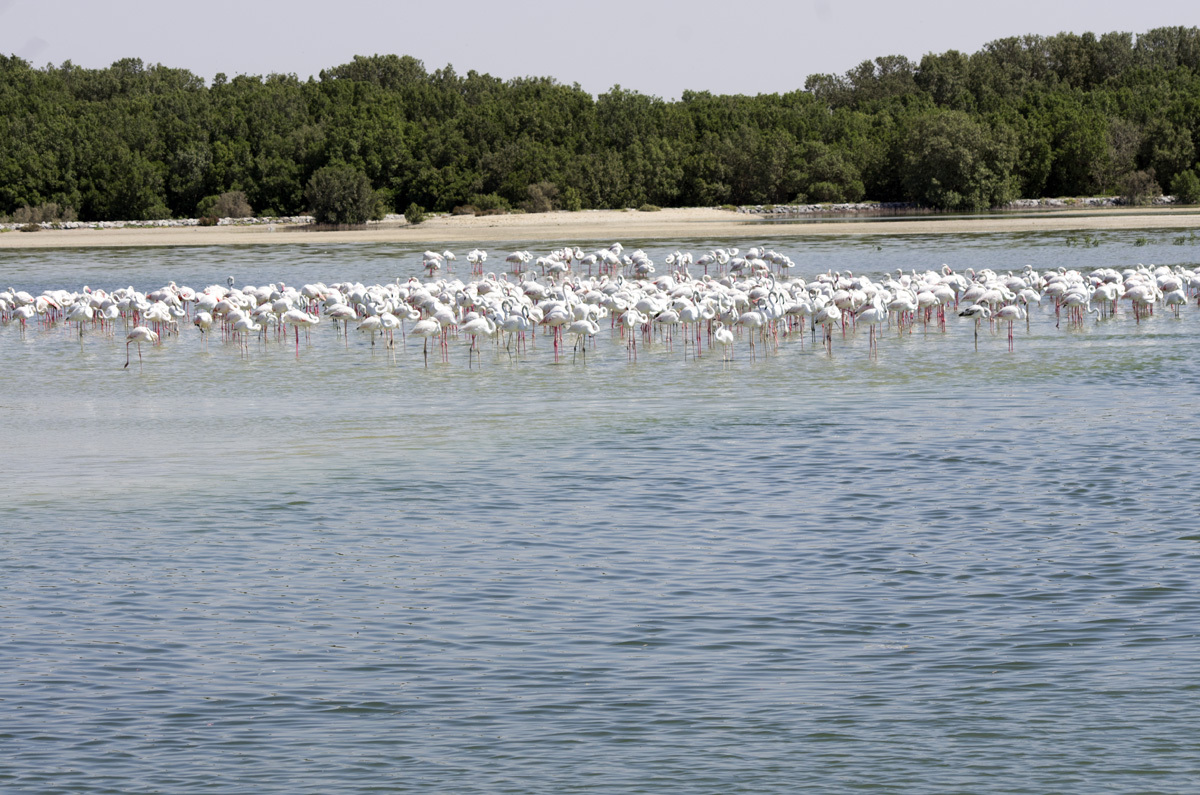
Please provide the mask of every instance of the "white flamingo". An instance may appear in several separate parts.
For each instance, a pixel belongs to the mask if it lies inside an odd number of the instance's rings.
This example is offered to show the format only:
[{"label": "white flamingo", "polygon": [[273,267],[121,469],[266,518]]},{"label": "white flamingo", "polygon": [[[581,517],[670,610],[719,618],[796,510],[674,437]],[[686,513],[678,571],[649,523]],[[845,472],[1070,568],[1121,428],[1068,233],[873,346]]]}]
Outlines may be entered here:
[{"label": "white flamingo", "polygon": [[142,342],[157,343],[159,339],[158,333],[145,326],[137,326],[126,336],[127,359],[124,367],[127,368],[130,361],[129,345],[136,343],[138,348],[139,356],[139,367],[142,363],[142,354],[140,346]]}]

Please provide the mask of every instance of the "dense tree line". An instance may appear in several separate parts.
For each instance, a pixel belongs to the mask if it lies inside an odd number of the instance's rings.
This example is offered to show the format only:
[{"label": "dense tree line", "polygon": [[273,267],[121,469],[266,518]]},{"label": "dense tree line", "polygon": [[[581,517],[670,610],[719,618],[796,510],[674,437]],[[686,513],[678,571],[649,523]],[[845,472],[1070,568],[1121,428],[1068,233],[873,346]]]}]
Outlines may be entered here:
[{"label": "dense tree line", "polygon": [[914,201],[940,208],[977,209],[1024,197],[1112,194],[1138,196],[1161,190],[1200,194],[1200,29],[1175,27],[1133,34],[1031,36],[1001,39],[970,55],[951,50],[913,61],[901,56],[876,57],[842,75],[810,75],[803,90],[750,97],[688,91],[673,103],[617,87],[597,97],[549,78],[499,79],[473,71],[461,77],[450,66],[430,72],[416,59],[391,55],[356,58],[304,82],[291,75],[216,77],[210,85],[190,72],[126,58],[105,69],[84,69],[69,63],[37,69],[18,57],[0,57],[0,214],[54,203],[87,220],[194,216],[222,193],[241,191],[255,211],[285,215],[307,211],[316,180],[351,169],[367,179],[355,189],[389,211],[414,205],[427,209],[531,207],[594,208],[873,200]]}]

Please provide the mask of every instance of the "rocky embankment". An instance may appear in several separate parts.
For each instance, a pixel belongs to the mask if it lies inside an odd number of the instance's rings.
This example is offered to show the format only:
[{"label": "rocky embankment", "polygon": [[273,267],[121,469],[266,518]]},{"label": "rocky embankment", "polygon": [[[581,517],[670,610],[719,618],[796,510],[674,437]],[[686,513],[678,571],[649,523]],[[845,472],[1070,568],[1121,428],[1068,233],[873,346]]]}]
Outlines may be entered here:
[{"label": "rocky embankment", "polygon": [[[62,230],[81,229],[95,230],[133,228],[171,228],[200,226],[200,218],[188,219],[165,219],[141,221],[111,221],[89,222],[74,221],[66,222],[43,222],[34,225],[42,229],[58,229]],[[297,216],[237,218],[222,218],[218,220],[217,226],[248,226],[312,224],[315,219],[307,214]],[[6,231],[19,230],[29,225],[16,223],[0,223],[0,230]],[[392,222],[403,220],[404,216],[397,214],[389,214],[380,222],[371,221],[367,224]]]},{"label": "rocky embankment", "polygon": [[[914,203],[906,202],[858,202],[846,203],[758,205],[737,207],[737,211],[741,213],[776,216],[811,215],[880,214],[920,212],[928,211]],[[1016,200],[996,209],[1002,210],[1061,209],[1079,208],[1083,209],[1127,206],[1125,198],[1117,196],[1029,199]],[[1178,200],[1173,196],[1164,195],[1153,198],[1149,203],[1153,206],[1174,205]]]}]

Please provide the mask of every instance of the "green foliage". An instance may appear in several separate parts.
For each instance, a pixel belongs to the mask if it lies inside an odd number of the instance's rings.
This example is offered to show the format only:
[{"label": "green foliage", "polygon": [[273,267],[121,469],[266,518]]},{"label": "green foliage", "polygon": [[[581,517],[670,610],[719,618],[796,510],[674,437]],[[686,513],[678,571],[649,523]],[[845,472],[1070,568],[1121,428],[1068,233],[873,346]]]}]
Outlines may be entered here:
[{"label": "green foliage", "polygon": [[404,216],[407,222],[414,225],[422,223],[425,219],[425,214],[423,208],[413,202],[405,209]]},{"label": "green foliage", "polygon": [[1129,174],[1124,178],[1122,189],[1122,198],[1126,204],[1135,205],[1149,205],[1153,199],[1163,194],[1151,171],[1137,171]]},{"label": "green foliage", "polygon": [[859,201],[865,193],[865,187],[859,169],[843,149],[826,145],[820,142],[809,142],[802,147],[802,164],[798,166],[797,180],[803,187],[801,193],[807,201],[824,202],[840,202]]},{"label": "green foliage", "polygon": [[1013,171],[1018,153],[1011,132],[1003,128],[988,128],[961,111],[933,111],[916,119],[907,138],[912,142],[902,156],[903,183],[910,199],[938,209],[968,211],[977,211],[1008,202],[1015,196],[1016,179]]},{"label": "green foliage", "polygon": [[219,218],[244,218],[253,217],[254,213],[243,191],[229,191],[216,196],[208,196],[201,200],[197,206],[197,212],[199,217],[212,216]]},{"label": "green foliage", "polygon": [[19,224],[37,224],[45,222],[56,223],[76,221],[77,217],[74,209],[70,207],[60,207],[56,202],[48,202],[34,207],[26,205],[15,210],[12,214],[12,222]]},{"label": "green foliage", "polygon": [[450,66],[430,71],[416,58],[394,55],[357,56],[306,81],[289,74],[217,76],[210,85],[188,71],[126,58],[100,70],[65,64],[36,69],[20,58],[0,55],[0,215],[51,204],[77,209],[80,219],[139,219],[250,212],[215,205],[222,196],[240,192],[243,202],[267,214],[297,214],[312,206],[311,181],[326,168],[348,168],[360,176],[335,223],[357,223],[413,203],[439,212],[470,204],[479,212],[656,206],[777,204],[793,200],[828,202],[913,199],[941,208],[978,209],[1016,197],[1122,194],[1140,173],[1185,194],[1200,151],[1200,28],[1168,27],[1145,32],[1011,37],[989,42],[976,52],[927,53],[918,63],[896,55],[868,59],[841,75],[810,75],[801,91],[753,96],[722,96],[691,90],[672,103],[616,86],[597,97],[542,76],[504,80],[474,71],[460,76]]},{"label": "green foliage", "polygon": [[393,205],[392,192],[382,189],[374,191],[374,197],[375,197],[373,210],[370,216],[370,220],[381,221],[391,210]]},{"label": "green foliage", "polygon": [[662,208],[656,205],[647,203],[648,204],[643,204],[636,209],[642,212],[659,212]]},{"label": "green foliage", "polygon": [[504,212],[509,212],[512,208],[510,203],[506,198],[494,193],[489,194],[476,194],[470,200],[470,204],[475,207],[479,213],[487,213],[495,211]]},{"label": "green foliage", "polygon": [[560,200],[560,208],[567,211],[573,212],[577,212],[583,209],[581,194],[576,188],[569,186],[563,189]]},{"label": "green foliage", "polygon": [[1200,177],[1195,169],[1178,173],[1172,183],[1172,192],[1180,203],[1191,205],[1200,203]]},{"label": "green foliage", "polygon": [[310,205],[316,222],[322,224],[349,225],[360,225],[379,214],[379,199],[365,173],[350,166],[327,166],[316,171],[309,180],[305,193]]},{"label": "green foliage", "polygon": [[536,184],[529,185],[527,189],[527,200],[522,203],[522,209],[529,213],[541,213],[550,212],[558,208],[559,189],[553,182],[541,182]]}]

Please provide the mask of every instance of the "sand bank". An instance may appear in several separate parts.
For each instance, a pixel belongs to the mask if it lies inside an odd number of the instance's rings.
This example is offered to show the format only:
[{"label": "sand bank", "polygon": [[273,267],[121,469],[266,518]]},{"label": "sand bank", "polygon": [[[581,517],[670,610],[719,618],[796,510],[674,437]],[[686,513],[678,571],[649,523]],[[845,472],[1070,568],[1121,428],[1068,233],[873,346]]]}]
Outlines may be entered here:
[{"label": "sand bank", "polygon": [[187,246],[297,243],[390,242],[408,248],[437,247],[443,244],[486,244],[549,241],[567,243],[602,243],[660,239],[754,240],[825,235],[910,235],[914,234],[1054,232],[1081,233],[1116,230],[1188,230],[1200,228],[1200,208],[1135,208],[1101,211],[1042,211],[1034,213],[975,217],[921,217],[805,220],[794,222],[781,222],[720,209],[688,208],[650,212],[628,211],[592,211],[494,216],[437,216],[415,227],[402,221],[373,224],[366,229],[345,231],[314,231],[295,225],[51,230],[0,233],[0,249],[72,247]]}]

